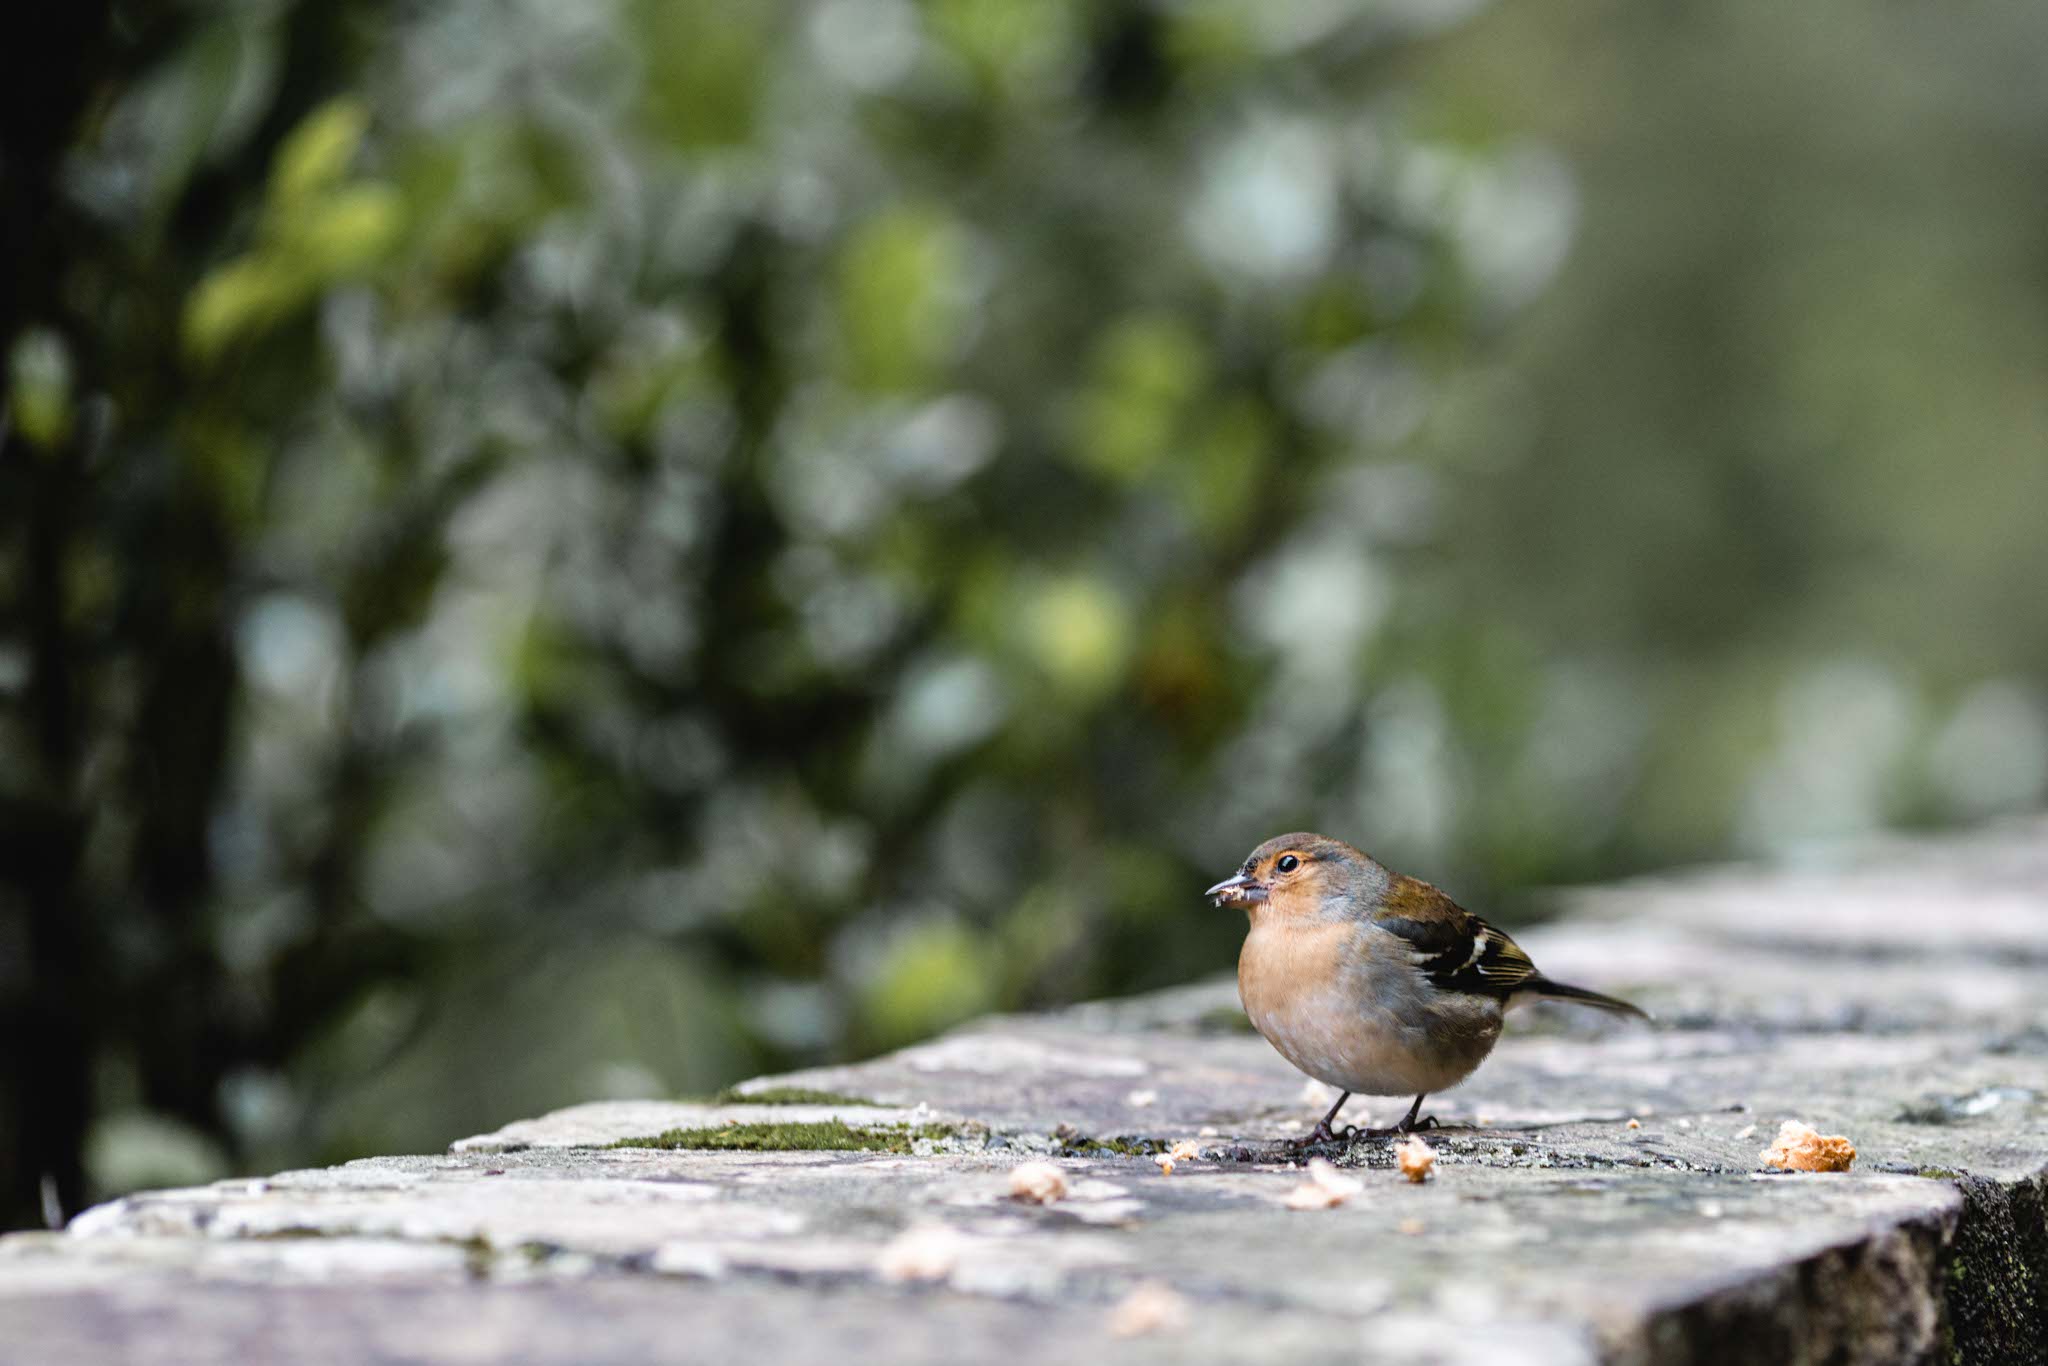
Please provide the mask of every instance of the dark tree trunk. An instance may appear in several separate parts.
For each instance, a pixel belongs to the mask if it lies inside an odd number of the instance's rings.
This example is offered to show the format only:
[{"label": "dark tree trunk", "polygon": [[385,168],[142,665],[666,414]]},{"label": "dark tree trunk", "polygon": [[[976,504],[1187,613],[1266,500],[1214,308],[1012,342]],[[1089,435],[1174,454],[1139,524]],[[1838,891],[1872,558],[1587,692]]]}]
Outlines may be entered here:
[{"label": "dark tree trunk", "polygon": [[[14,718],[27,771],[13,776],[0,819],[0,955],[0,1025],[0,1228],[41,1221],[46,1183],[65,1212],[76,1209],[84,1197],[81,1153],[91,1114],[95,956],[81,879],[85,818],[81,802],[83,668],[66,613],[68,575],[86,482],[77,434],[51,451],[33,446],[9,420],[0,439],[0,538],[14,567],[12,599],[0,604],[6,629],[25,654],[27,673]],[[0,56],[0,358],[10,362],[26,328],[55,325],[61,312],[61,228],[55,206],[62,159],[87,100],[111,30],[111,4],[82,0],[25,14]]]}]

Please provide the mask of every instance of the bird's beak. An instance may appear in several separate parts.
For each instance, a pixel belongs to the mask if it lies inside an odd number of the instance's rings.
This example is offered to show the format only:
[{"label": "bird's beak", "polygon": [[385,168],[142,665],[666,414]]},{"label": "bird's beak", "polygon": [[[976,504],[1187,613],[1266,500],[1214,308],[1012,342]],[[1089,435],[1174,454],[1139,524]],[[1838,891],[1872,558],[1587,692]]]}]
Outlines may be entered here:
[{"label": "bird's beak", "polygon": [[1268,895],[1267,888],[1247,875],[1240,873],[1209,888],[1204,895],[1214,899],[1219,906],[1245,905],[1265,901]]}]

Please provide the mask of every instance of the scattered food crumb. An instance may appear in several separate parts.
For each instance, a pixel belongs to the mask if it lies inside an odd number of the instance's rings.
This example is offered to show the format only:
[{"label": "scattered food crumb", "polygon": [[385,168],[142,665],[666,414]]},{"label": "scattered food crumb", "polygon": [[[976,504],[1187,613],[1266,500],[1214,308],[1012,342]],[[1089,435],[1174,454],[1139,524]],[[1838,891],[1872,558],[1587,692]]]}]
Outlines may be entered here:
[{"label": "scattered food crumb", "polygon": [[1403,1235],[1412,1236],[1419,1235],[1425,1231],[1425,1224],[1421,1219],[1409,1218],[1401,1221],[1397,1226],[1397,1232]]},{"label": "scattered food crumb", "polygon": [[1361,1181],[1344,1175],[1325,1159],[1313,1158],[1308,1165],[1309,1180],[1291,1191],[1284,1202],[1289,1209],[1300,1210],[1326,1209],[1341,1204],[1364,1189]]},{"label": "scattered food crumb", "polygon": [[1739,1141],[1753,1138],[1757,1132],[1758,1126],[1751,1123],[1735,1133],[1734,1138]]},{"label": "scattered food crumb", "polygon": [[1214,1125],[1204,1125],[1198,1131],[1198,1137],[1215,1137],[1219,1136],[1220,1132]]},{"label": "scattered food crumb", "polygon": [[1693,1127],[1691,1119],[1681,1117],[1674,1121],[1677,1127],[1684,1130],[1688,1130]]},{"label": "scattered food crumb", "polygon": [[1149,1107],[1156,1103],[1158,1096],[1156,1090],[1148,1089],[1132,1090],[1126,1097],[1127,1104],[1135,1108],[1142,1108]]},{"label": "scattered food crumb", "polygon": [[1279,1127],[1285,1131],[1297,1131],[1302,1127],[1301,1122],[1297,1119],[1286,1119],[1281,1122]]},{"label": "scattered food crumb", "polygon": [[1153,1159],[1160,1169],[1162,1175],[1167,1176],[1171,1175],[1176,1165],[1174,1156],[1170,1152],[1156,1154]]},{"label": "scattered food crumb", "polygon": [[1314,1079],[1309,1079],[1304,1082],[1300,1095],[1301,1103],[1319,1108],[1326,1108],[1333,1103],[1340,1093],[1335,1088]]},{"label": "scattered food crumb", "polygon": [[1642,1127],[1640,1121],[1635,1118],[1631,1118],[1626,1121],[1625,1127],[1630,1130],[1638,1130]]},{"label": "scattered food crumb", "polygon": [[1299,1211],[1326,1209],[1342,1203],[1345,1198],[1312,1183],[1304,1183],[1294,1188],[1286,1197],[1284,1203],[1287,1209]]},{"label": "scattered food crumb", "polygon": [[1410,1137],[1396,1146],[1394,1150],[1402,1174],[1412,1183],[1420,1184],[1428,1179],[1436,1159],[1435,1152],[1428,1143],[1418,1137]]},{"label": "scattered food crumb", "polygon": [[1160,1332],[1177,1332],[1185,1327],[1188,1319],[1188,1306],[1184,1298],[1163,1281],[1146,1281],[1135,1287],[1111,1312],[1108,1330],[1117,1337],[1134,1337]]},{"label": "scattered food crumb", "polygon": [[1704,1217],[1710,1219],[1717,1219],[1722,1217],[1725,1211],[1723,1206],[1719,1201],[1701,1201],[1698,1207],[1698,1212]]},{"label": "scattered food crumb", "polygon": [[938,1225],[921,1225],[907,1229],[882,1248],[878,1261],[879,1272],[887,1280],[906,1282],[938,1281],[949,1276],[959,1261],[963,1243],[960,1235],[952,1229]]},{"label": "scattered food crumb", "polygon": [[1193,1140],[1181,1140],[1174,1143],[1169,1150],[1169,1154],[1175,1161],[1188,1161],[1197,1160],[1200,1156],[1200,1148]]},{"label": "scattered food crumb", "polygon": [[1844,1135],[1825,1136],[1800,1121],[1788,1120],[1783,1123],[1771,1147],[1762,1151],[1759,1156],[1764,1164],[1786,1170],[1832,1172],[1849,1170],[1856,1156],[1855,1146]]},{"label": "scattered food crumb", "polygon": [[1053,1203],[1066,1197],[1070,1191],[1066,1177],[1059,1168],[1048,1162],[1033,1161],[1020,1164],[1011,1171],[1009,1177],[1010,1195],[1012,1199],[1044,1205]]}]

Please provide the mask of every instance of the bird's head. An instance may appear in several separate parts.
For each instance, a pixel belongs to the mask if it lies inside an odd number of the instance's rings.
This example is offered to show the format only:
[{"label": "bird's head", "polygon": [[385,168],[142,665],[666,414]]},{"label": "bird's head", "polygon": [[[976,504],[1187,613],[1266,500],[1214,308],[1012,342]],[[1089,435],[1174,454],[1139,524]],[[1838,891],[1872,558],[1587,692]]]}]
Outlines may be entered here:
[{"label": "bird's head", "polygon": [[1205,892],[1220,906],[1240,906],[1255,920],[1271,915],[1293,918],[1340,917],[1373,905],[1385,891],[1391,878],[1387,870],[1361,851],[1342,841],[1314,833],[1299,832],[1270,838],[1252,851],[1235,874]]}]

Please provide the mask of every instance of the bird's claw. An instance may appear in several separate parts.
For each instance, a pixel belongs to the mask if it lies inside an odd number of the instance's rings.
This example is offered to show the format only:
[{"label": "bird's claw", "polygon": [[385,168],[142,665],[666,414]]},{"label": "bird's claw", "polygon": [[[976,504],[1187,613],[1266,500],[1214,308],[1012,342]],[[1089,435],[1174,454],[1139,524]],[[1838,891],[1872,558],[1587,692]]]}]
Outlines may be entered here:
[{"label": "bird's claw", "polygon": [[1332,1130],[1326,1121],[1319,1122],[1308,1134],[1289,1140],[1289,1145],[1298,1152],[1324,1144],[1339,1144],[1348,1145],[1360,1139],[1391,1139],[1418,1132],[1440,1128],[1440,1123],[1434,1115],[1425,1115],[1412,1120],[1405,1117],[1388,1128],[1361,1127],[1355,1124],[1347,1124],[1340,1129]]}]

